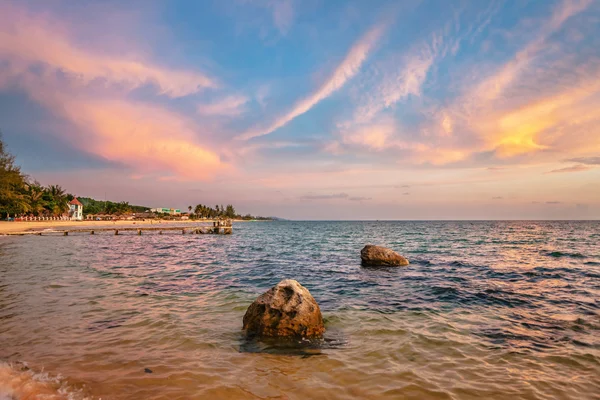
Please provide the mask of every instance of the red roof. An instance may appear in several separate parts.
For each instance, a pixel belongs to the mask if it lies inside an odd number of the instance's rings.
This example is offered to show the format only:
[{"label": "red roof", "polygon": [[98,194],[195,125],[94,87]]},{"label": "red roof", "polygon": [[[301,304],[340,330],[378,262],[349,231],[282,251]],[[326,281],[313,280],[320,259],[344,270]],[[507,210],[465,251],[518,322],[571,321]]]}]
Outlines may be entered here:
[{"label": "red roof", "polygon": [[83,204],[76,198],[75,198],[70,202],[68,203],[71,205],[75,205],[83,207]]}]

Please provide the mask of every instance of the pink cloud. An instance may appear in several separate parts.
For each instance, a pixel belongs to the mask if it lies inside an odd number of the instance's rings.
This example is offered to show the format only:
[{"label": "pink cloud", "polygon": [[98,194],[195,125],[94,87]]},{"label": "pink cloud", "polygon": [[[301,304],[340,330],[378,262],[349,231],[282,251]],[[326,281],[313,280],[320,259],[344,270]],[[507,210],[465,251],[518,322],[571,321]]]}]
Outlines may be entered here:
[{"label": "pink cloud", "polygon": [[209,116],[238,116],[245,112],[244,105],[248,102],[248,98],[241,96],[228,96],[228,97],[215,101],[211,103],[198,105],[197,110],[200,115]]},{"label": "pink cloud", "polygon": [[592,169],[592,167],[591,166],[581,165],[576,165],[572,166],[558,169],[552,170],[546,173],[562,173],[577,172],[586,171]]},{"label": "pink cloud", "polygon": [[41,65],[66,74],[84,84],[100,79],[114,85],[119,85],[129,90],[151,83],[159,87],[159,93],[172,97],[180,97],[195,93],[203,88],[215,87],[219,84],[213,79],[200,72],[170,69],[153,64],[139,56],[126,56],[100,53],[77,45],[76,35],[60,22],[46,15],[35,15],[22,8],[13,7],[5,4],[1,6],[0,19],[0,57],[8,61],[13,73],[24,73],[30,66]]},{"label": "pink cloud", "polygon": [[114,100],[98,101],[89,99],[84,102],[75,102],[67,101],[65,105],[66,115],[70,121],[78,125],[81,129],[92,133],[80,145],[106,159],[127,165],[144,174],[156,174],[168,177],[181,178],[192,180],[212,180],[216,173],[225,172],[229,167],[221,161],[219,155],[196,142],[197,128],[189,121],[176,114],[155,106]]},{"label": "pink cloud", "polygon": [[[175,98],[194,93],[202,87],[215,86],[216,82],[199,73],[166,69],[145,61],[137,61],[125,56],[107,55],[92,48],[81,49],[75,43],[76,33],[69,32],[63,25],[47,16],[35,16],[25,10],[3,5],[0,15],[0,59],[8,66],[0,71],[0,88],[15,84],[57,117],[67,121],[76,127],[78,131],[66,129],[60,132],[62,138],[81,150],[132,168],[129,175],[138,178],[149,175],[162,178],[206,181],[232,170],[207,143],[211,133],[200,129],[193,121],[164,107],[128,100],[126,94],[130,90],[153,82],[159,89],[159,93]],[[47,71],[33,72],[31,66],[42,65],[53,72],[61,72],[66,78],[57,78],[58,74]],[[99,80],[109,83],[99,94],[90,84]]]}]

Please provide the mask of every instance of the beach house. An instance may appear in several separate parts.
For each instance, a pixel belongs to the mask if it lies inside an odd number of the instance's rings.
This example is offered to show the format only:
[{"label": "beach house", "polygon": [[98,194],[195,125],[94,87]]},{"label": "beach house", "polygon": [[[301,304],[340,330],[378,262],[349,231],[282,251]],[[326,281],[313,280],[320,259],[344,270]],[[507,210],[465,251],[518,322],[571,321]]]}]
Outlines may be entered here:
[{"label": "beach house", "polygon": [[69,204],[69,217],[71,220],[75,220],[79,221],[83,220],[83,204],[76,198],[75,198],[67,204]]}]

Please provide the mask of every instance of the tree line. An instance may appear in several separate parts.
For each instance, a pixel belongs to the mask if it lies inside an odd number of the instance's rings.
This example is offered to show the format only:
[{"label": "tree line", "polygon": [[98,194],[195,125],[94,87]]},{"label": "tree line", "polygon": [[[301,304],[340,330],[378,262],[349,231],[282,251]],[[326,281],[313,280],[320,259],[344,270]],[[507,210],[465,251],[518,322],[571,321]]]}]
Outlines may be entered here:
[{"label": "tree line", "polygon": [[255,219],[260,220],[269,220],[270,218],[252,216],[251,214],[242,215],[237,213],[233,205],[229,204],[226,207],[217,205],[213,208],[202,204],[199,204],[194,207],[188,205],[188,210],[190,218],[197,219],[201,218],[206,219],[212,219],[223,218],[232,219],[251,220]]},{"label": "tree line", "polygon": [[144,206],[131,205],[127,202],[123,202],[101,201],[86,197],[78,197],[78,199],[84,206],[83,210],[84,214],[90,214],[94,215],[98,214],[121,215],[133,213],[140,213],[147,212],[149,208]]}]

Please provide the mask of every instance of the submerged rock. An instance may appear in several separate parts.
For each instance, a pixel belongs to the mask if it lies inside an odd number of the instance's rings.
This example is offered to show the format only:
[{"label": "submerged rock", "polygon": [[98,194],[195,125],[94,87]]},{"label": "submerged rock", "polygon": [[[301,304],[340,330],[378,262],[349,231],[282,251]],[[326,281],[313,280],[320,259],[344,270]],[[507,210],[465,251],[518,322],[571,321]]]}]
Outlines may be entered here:
[{"label": "submerged rock", "polygon": [[362,266],[404,266],[409,265],[409,261],[401,255],[390,249],[384,247],[372,245],[366,245],[361,251]]},{"label": "submerged rock", "polygon": [[312,338],[321,337],[325,330],[322,316],[319,306],[308,290],[296,281],[287,279],[282,281],[256,299],[248,308],[243,319],[243,328],[248,336],[283,337]]}]

